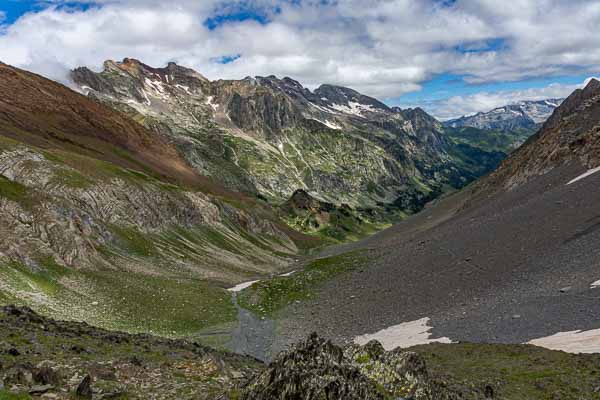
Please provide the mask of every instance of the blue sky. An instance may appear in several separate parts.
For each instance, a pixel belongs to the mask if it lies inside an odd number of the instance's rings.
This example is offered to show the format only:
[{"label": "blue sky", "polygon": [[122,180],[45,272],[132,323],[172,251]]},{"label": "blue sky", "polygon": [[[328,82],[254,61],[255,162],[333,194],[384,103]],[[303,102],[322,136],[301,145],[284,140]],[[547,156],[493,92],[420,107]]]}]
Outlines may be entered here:
[{"label": "blue sky", "polygon": [[556,84],[568,86],[581,84],[589,75],[577,75],[545,77],[515,81],[483,83],[477,84],[471,84],[465,81],[464,76],[449,74],[441,74],[424,82],[421,90],[408,93],[396,98],[388,99],[388,102],[400,105],[409,106],[417,104],[424,105],[454,96],[465,96],[472,95],[483,92],[490,93],[498,93],[506,91],[521,91],[529,89],[540,89],[545,88],[552,84]]},{"label": "blue sky", "polygon": [[291,76],[311,88],[327,83],[349,86],[392,104],[407,107],[421,106],[440,118],[449,118],[524,99],[564,96],[600,70],[600,54],[595,47],[600,40],[596,24],[600,16],[594,1],[522,0],[511,7],[483,0],[423,0],[412,2],[401,0],[170,0],[98,0],[94,2],[10,0],[0,0],[0,10],[4,15],[0,37],[0,60],[61,80],[68,69],[82,64],[99,68],[103,60],[134,56],[154,66],[176,61],[196,69],[210,78],[241,78],[248,75],[266,75]]},{"label": "blue sky", "polygon": [[2,0],[2,4],[0,6],[0,10],[5,13],[5,18],[4,23],[12,24],[16,19],[26,12],[37,9],[35,2],[30,1],[12,0]]}]

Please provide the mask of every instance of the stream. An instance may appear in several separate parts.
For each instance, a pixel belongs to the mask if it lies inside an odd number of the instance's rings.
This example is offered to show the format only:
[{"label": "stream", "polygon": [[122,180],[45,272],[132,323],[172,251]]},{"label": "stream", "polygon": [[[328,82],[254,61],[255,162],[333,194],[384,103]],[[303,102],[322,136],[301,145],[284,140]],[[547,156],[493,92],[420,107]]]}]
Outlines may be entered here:
[{"label": "stream", "polygon": [[251,356],[265,362],[270,361],[272,356],[271,351],[275,336],[275,321],[257,316],[250,311],[243,308],[237,303],[237,295],[234,291],[233,300],[238,313],[238,324],[231,334],[231,340],[228,347],[236,353]]},{"label": "stream", "polygon": [[[236,353],[251,356],[260,360],[267,362],[271,360],[273,355],[272,351],[276,333],[276,324],[274,320],[258,316],[240,306],[237,300],[237,293],[247,288],[260,280],[256,280],[239,284],[229,289],[232,293],[232,300],[238,313],[237,317],[238,323],[236,327],[231,333],[231,339],[227,347],[232,351]],[[296,272],[295,270],[279,275],[281,277],[287,277],[292,275]]]}]

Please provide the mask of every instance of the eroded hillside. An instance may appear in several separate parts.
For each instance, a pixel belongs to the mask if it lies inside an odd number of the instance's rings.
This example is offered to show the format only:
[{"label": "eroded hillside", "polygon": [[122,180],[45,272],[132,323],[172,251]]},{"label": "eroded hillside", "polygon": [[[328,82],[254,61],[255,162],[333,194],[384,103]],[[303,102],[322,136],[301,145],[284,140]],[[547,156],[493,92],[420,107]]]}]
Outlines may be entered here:
[{"label": "eroded hillside", "polygon": [[190,334],[210,326],[235,321],[235,309],[225,288],[250,277],[268,275],[284,268],[300,246],[311,245],[312,241],[290,230],[260,201],[230,191],[193,170],[166,139],[149,131],[120,113],[42,77],[1,64],[0,81],[6,95],[0,98],[0,215],[0,300],[4,303],[24,303],[60,318],[83,320],[102,326],[135,331],[151,331],[163,334]]}]

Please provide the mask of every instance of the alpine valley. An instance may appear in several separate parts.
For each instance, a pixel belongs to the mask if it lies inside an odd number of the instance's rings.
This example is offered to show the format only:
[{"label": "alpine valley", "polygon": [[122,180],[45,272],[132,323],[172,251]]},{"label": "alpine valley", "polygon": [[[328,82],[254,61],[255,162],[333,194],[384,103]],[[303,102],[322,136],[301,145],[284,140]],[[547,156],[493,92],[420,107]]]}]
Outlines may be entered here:
[{"label": "alpine valley", "polygon": [[575,329],[584,329],[593,339],[599,309],[593,304],[598,205],[581,187],[597,169],[600,84],[596,79],[564,100],[530,101],[443,123],[421,110],[392,107],[349,88],[324,84],[311,91],[292,78],[262,77],[210,81],[200,73],[173,63],[159,69],[127,57],[122,62],[106,61],[100,73],[83,66],[70,71],[70,87],[0,62],[0,306],[0,399],[358,399],[599,399],[600,356],[558,352],[582,344],[569,336]]}]

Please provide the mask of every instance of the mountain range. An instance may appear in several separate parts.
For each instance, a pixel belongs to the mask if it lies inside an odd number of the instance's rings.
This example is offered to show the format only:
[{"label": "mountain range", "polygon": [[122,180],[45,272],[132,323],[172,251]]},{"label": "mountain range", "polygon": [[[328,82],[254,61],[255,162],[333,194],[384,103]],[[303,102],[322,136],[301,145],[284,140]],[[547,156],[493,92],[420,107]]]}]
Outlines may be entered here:
[{"label": "mountain range", "polygon": [[[289,78],[261,77],[232,81],[209,81],[196,71],[173,64],[156,69],[130,58],[120,62],[106,61],[102,73],[79,67],[71,73],[79,93],[43,77],[2,64],[0,70],[3,96],[0,103],[1,233],[0,256],[4,265],[1,296],[67,319],[83,319],[107,328],[163,332],[202,329],[235,321],[235,310],[224,287],[255,277],[285,272],[290,262],[312,248],[365,237],[419,210],[435,197],[462,187],[495,168],[508,153],[508,146],[493,146],[476,135],[459,135],[420,109],[401,110],[347,88],[324,85],[312,92]],[[139,310],[141,298],[127,288],[136,287],[152,302],[156,295],[149,286],[165,291],[173,300],[192,290],[195,280],[201,280],[204,289],[194,295],[212,300],[204,312],[194,313],[190,302],[173,315],[167,310],[151,315]],[[89,303],[105,304],[103,310],[89,310]],[[180,290],[166,290],[176,281]],[[126,300],[116,303],[114,293]],[[126,280],[118,276],[129,270]],[[480,131],[489,136],[497,132]]]},{"label": "mountain range", "polygon": [[201,175],[210,177],[231,189],[264,199],[273,205],[284,203],[297,190],[305,190],[312,196],[339,206],[348,204],[366,224],[378,226],[419,210],[428,201],[449,188],[459,188],[493,169],[502,157],[496,152],[470,146],[464,143],[458,146],[446,136],[442,124],[419,108],[401,110],[347,88],[324,84],[312,92],[291,78],[260,77],[231,80],[210,81],[195,71],[171,63],[166,68],[154,68],[131,58],[120,62],[106,61],[102,72],[96,73],[84,67],[75,69],[70,76],[81,92],[124,113],[176,147],[191,167]]},{"label": "mountain range", "polygon": [[528,131],[539,129],[544,122],[548,119],[556,108],[561,104],[564,99],[558,98],[535,101],[522,101],[518,103],[496,108],[487,112],[480,112],[474,115],[461,117],[456,119],[449,120],[444,122],[444,126],[455,128],[472,127],[482,129],[486,129],[495,130],[503,132],[513,132],[521,130]]}]

